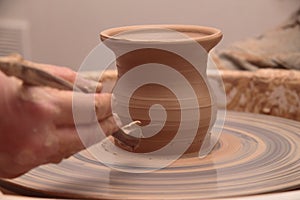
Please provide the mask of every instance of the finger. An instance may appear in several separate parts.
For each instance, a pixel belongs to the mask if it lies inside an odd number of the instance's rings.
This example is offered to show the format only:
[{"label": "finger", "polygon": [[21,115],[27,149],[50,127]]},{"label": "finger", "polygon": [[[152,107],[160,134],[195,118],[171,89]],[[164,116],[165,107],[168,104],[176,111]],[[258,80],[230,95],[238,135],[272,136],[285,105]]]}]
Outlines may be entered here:
[{"label": "finger", "polygon": [[84,91],[91,93],[100,92],[102,88],[102,84],[101,83],[97,81],[91,80],[85,78],[80,74],[66,67],[58,66],[46,64],[35,63],[28,61],[23,61],[24,64],[28,66],[42,70],[47,72],[54,76],[59,77],[75,85]]},{"label": "finger", "polygon": [[55,125],[58,126],[74,125],[75,123],[80,124],[88,124],[92,122],[100,121],[112,115],[111,100],[111,94],[107,93],[100,93],[90,94],[78,93],[70,91],[64,91],[51,88],[31,87],[22,87],[22,90],[19,91],[19,95],[22,100],[25,101],[31,102],[39,106],[40,110],[44,112],[48,119],[52,119]]},{"label": "finger", "polygon": [[23,63],[31,67],[32,67],[46,71],[51,74],[57,76],[58,76],[72,83],[74,83],[74,82],[76,78],[77,73],[69,68],[61,66],[57,66],[48,64],[35,63],[30,61],[24,60],[23,59]]},{"label": "finger", "polygon": [[55,131],[58,137],[60,142],[60,147],[58,153],[58,155],[51,158],[51,162],[59,162],[60,159],[68,157],[88,147],[101,141],[119,129],[117,123],[112,116],[104,120],[99,123],[98,122],[86,125],[82,125],[74,127],[75,126],[69,127],[64,127]]},{"label": "finger", "polygon": [[54,105],[57,109],[54,113],[53,120],[56,125],[70,125],[75,123],[78,124],[88,124],[96,121],[100,121],[112,115],[111,102],[111,94],[106,93],[88,94],[79,93],[75,93],[68,91],[49,90],[50,95]]}]

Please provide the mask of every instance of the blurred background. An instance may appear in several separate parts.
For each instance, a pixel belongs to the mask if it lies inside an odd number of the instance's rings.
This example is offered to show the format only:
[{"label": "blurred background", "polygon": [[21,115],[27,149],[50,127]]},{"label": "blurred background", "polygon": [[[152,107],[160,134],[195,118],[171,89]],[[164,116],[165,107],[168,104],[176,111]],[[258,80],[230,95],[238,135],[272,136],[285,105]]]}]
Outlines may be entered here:
[{"label": "blurred background", "polygon": [[85,57],[99,42],[99,34],[102,30],[113,27],[120,26],[142,24],[161,24],[165,23],[174,24],[191,24],[217,27],[223,31],[224,37],[218,48],[220,49],[236,41],[262,33],[277,26],[290,16],[290,14],[299,8],[300,4],[299,0],[191,0],[187,1],[161,0],[125,0],[121,1],[103,0],[0,0],[0,55],[5,55],[14,52],[18,52],[28,59],[38,62],[67,66],[77,70]]}]

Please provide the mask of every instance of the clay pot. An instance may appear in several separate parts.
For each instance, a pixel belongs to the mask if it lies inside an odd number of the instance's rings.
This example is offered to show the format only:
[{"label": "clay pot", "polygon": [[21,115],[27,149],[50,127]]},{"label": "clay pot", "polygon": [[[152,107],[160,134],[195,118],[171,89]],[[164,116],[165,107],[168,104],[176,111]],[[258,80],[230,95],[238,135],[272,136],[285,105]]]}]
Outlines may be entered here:
[{"label": "clay pot", "polygon": [[[204,139],[214,122],[216,113],[211,93],[207,82],[206,69],[207,53],[221,40],[222,36],[221,32],[215,28],[187,25],[146,25],[144,26],[133,26],[114,28],[103,31],[100,35],[103,42],[115,53],[119,79],[129,71],[143,64],[158,63],[171,67],[181,74],[190,84],[196,95],[193,100],[196,100],[197,104],[185,108],[180,108],[180,100],[185,101],[189,101],[189,99],[178,99],[176,95],[168,88],[160,84],[150,83],[144,85],[136,89],[130,97],[129,105],[122,101],[122,97],[129,95],[124,91],[120,91],[115,95],[118,102],[118,106],[129,108],[130,115],[131,119],[121,113],[117,113],[122,121],[127,121],[138,120],[142,122],[142,126],[147,126],[150,122],[149,110],[152,105],[159,104],[165,108],[167,113],[167,118],[163,127],[158,133],[150,137],[142,138],[140,145],[134,152],[145,153],[155,151],[163,147],[167,144],[174,138],[179,127],[180,122],[184,119],[187,123],[196,123],[194,118],[181,119],[181,115],[183,109],[187,110],[198,111],[200,115],[200,120],[196,121],[198,128],[196,136],[191,141],[188,148],[185,153],[198,152]],[[198,70],[187,60],[173,52],[164,50],[165,48],[182,49],[193,59],[197,62],[202,63]],[[193,42],[201,45],[205,54],[200,55],[190,47]],[[163,29],[176,31],[186,36],[180,37],[171,33],[159,32]],[[189,128],[186,128],[186,136],[173,144],[176,145],[189,139]],[[182,85],[176,85],[176,81],[174,81],[174,87],[186,87]],[[130,85],[132,80],[128,79],[125,84]],[[165,76],[166,79],[172,79],[172,77]],[[147,76],[147,73],[141,76]],[[139,79],[144,77],[135,77]]]}]

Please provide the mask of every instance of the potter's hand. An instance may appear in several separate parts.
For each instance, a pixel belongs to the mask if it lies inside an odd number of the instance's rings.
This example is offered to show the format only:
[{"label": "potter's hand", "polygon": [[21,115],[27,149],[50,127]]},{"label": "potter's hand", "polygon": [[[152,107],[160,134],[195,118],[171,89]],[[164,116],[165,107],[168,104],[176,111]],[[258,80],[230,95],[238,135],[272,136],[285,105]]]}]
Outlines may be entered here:
[{"label": "potter's hand", "polygon": [[[46,87],[36,87],[24,86],[18,79],[5,76],[1,71],[0,74],[0,148],[0,177],[10,178],[18,176],[41,164],[50,163],[58,163],[63,159],[85,148],[80,140],[75,127],[72,112],[72,91],[64,91]],[[110,104],[111,95],[104,93],[100,94],[81,94],[84,95],[91,95],[95,100],[98,121],[106,134],[109,135],[118,130],[116,123],[111,115],[111,102]],[[76,73],[66,68],[45,66],[48,72],[55,74],[71,82],[75,80]],[[90,124],[84,124],[86,127]]]}]

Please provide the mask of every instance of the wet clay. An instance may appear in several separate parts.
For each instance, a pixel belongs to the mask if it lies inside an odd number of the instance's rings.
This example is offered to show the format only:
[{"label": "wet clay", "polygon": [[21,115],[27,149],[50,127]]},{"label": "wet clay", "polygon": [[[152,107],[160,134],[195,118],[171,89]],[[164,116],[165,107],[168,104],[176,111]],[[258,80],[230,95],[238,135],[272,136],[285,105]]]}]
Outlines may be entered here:
[{"label": "wet clay", "polygon": [[[149,110],[152,105],[157,104],[162,105],[168,114],[163,128],[156,134],[150,137],[145,138],[141,138],[139,147],[134,150],[134,152],[145,153],[156,151],[168,144],[175,136],[179,127],[181,120],[185,120],[189,123],[195,123],[195,119],[191,118],[187,119],[181,119],[182,112],[190,110],[198,110],[200,115],[200,120],[196,122],[198,126],[196,137],[192,137],[189,133],[189,128],[186,128],[186,138],[181,138],[180,142],[192,141],[185,153],[189,153],[198,152],[206,134],[209,130],[215,119],[214,105],[206,78],[206,66],[207,54],[203,55],[197,55],[193,50],[188,48],[191,43],[195,41],[203,47],[203,51],[208,52],[212,48],[221,40],[222,36],[221,32],[215,28],[197,26],[181,25],[148,25],[144,26],[134,26],[115,28],[103,31],[100,35],[105,44],[115,53],[119,79],[128,72],[128,71],[144,64],[157,63],[168,66],[180,73],[189,83],[195,93],[194,100],[197,100],[197,105],[192,105],[185,108],[181,108],[177,96],[168,88],[159,84],[151,83],[146,84],[138,88],[130,97],[129,105],[122,102],[122,97],[128,95],[125,90],[115,94],[118,101],[118,105],[124,108],[129,107],[130,117],[134,120],[140,121],[142,126],[148,125],[151,120],[149,114]],[[200,69],[201,73],[189,62],[184,58],[171,51],[167,51],[160,47],[184,48],[195,59],[204,59],[199,61],[205,63]],[[128,117],[122,115],[122,113],[117,113],[121,120],[128,121]],[[176,85],[176,80],[173,87],[184,88],[184,85]],[[189,101],[189,97],[185,99],[179,99],[182,101]],[[169,32],[162,29],[169,29],[174,31]],[[151,48],[144,48],[148,43]],[[125,84],[132,84],[130,79]]]}]

